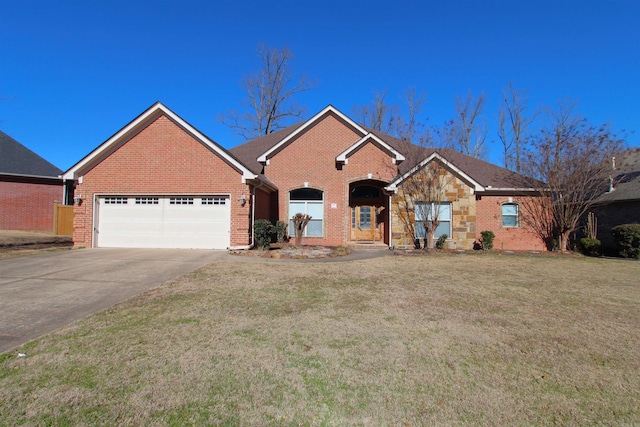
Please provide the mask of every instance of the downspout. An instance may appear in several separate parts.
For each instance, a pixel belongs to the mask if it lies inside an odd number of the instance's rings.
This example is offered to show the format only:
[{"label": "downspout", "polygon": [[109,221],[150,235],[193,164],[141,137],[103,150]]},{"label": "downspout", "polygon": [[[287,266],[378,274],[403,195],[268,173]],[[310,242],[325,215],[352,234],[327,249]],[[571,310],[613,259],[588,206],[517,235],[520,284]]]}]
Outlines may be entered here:
[{"label": "downspout", "polygon": [[63,178],[63,189],[62,193],[63,197],[62,200],[63,200],[62,204],[65,205],[67,204],[67,195],[68,191],[67,188],[66,179]]},{"label": "downspout", "polygon": [[393,235],[392,230],[392,218],[393,214],[392,209],[392,195],[390,192],[388,195],[388,246],[390,250],[394,249],[393,245],[392,236]]}]

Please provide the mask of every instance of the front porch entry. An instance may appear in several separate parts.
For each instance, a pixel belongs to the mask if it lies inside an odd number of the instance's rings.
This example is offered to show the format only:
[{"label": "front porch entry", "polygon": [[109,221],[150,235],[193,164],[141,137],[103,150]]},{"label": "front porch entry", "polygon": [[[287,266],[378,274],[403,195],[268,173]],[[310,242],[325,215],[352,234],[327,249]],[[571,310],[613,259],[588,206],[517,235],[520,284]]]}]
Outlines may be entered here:
[{"label": "front porch entry", "polygon": [[382,188],[386,183],[370,180],[353,183],[350,186],[349,202],[350,210],[350,243],[355,244],[386,244],[386,234],[387,214],[388,210],[387,203],[387,198],[383,196]]}]

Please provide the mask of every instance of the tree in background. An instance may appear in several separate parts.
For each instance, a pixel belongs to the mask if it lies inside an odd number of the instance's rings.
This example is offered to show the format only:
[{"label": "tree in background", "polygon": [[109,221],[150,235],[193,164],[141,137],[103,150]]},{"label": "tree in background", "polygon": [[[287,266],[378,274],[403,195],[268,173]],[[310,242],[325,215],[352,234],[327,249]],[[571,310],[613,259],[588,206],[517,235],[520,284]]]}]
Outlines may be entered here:
[{"label": "tree in background", "polygon": [[447,125],[451,148],[476,158],[481,158],[485,153],[485,148],[484,146],[487,134],[487,125],[482,113],[485,102],[485,96],[481,93],[476,99],[470,91],[465,98],[456,96],[455,101],[456,117]]},{"label": "tree in background", "polygon": [[532,137],[530,147],[523,156],[523,173],[539,181],[536,185],[541,197],[522,205],[524,222],[552,249],[556,241],[558,249],[564,252],[569,250],[569,237],[578,227],[580,219],[593,207],[597,199],[608,187],[611,165],[610,160],[613,155],[624,147],[624,139],[617,137],[606,124],[596,128],[574,112],[575,103],[562,103],[558,108],[547,113],[548,124]]},{"label": "tree in background", "polygon": [[262,63],[261,69],[245,77],[241,83],[248,96],[244,103],[247,111],[243,113],[236,111],[230,111],[226,114],[219,117],[222,122],[233,129],[240,135],[248,140],[274,132],[287,126],[289,119],[301,117],[305,108],[295,103],[295,95],[313,88],[314,84],[305,75],[295,78],[289,65],[294,56],[287,47],[281,49],[273,48],[261,44],[258,49],[258,54]]},{"label": "tree in background", "polygon": [[527,108],[526,101],[527,91],[517,89],[511,81],[503,92],[503,102],[499,108],[498,117],[498,137],[503,147],[503,161],[504,167],[518,173],[522,172],[522,157],[527,148],[528,141],[530,136],[530,128],[536,116],[535,113],[529,116],[525,113]]},{"label": "tree in background", "polygon": [[386,102],[387,90],[379,92],[375,92],[375,99],[371,104],[363,106],[356,106],[354,109],[356,119],[363,125],[371,128],[375,130],[389,134],[393,136],[397,136],[397,131],[398,121],[400,117],[399,106],[395,104],[390,104]]}]

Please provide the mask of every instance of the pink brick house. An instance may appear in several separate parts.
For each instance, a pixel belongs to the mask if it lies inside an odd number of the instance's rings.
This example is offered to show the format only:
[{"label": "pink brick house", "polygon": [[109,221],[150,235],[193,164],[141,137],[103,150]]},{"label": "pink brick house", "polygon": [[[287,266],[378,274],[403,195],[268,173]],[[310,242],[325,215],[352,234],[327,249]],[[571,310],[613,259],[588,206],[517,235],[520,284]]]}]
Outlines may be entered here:
[{"label": "pink brick house", "polygon": [[77,182],[75,195],[83,201],[75,208],[75,246],[191,247],[224,249],[231,247],[248,248],[253,245],[252,224],[257,219],[288,221],[297,212],[308,213],[313,218],[305,230],[304,243],[323,245],[377,244],[387,246],[413,245],[412,239],[397,221],[397,194],[412,171],[430,161],[445,161],[454,183],[446,201],[449,215],[446,226],[449,247],[470,249],[481,230],[490,229],[496,233],[495,247],[506,249],[541,249],[545,247],[521,225],[518,207],[520,198],[534,196],[532,191],[519,185],[523,177],[491,164],[455,152],[423,150],[421,159],[412,162],[408,156],[416,146],[361,126],[330,105],[306,121],[227,150],[207,137],[160,103],[156,103],[66,172],[63,177]]}]

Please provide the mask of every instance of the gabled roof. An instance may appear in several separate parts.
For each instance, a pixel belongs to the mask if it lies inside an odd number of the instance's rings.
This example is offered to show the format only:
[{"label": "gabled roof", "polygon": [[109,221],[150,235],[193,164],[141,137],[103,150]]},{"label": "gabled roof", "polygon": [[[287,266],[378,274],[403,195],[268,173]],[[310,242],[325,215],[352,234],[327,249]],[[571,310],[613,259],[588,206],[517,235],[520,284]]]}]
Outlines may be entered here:
[{"label": "gabled roof", "polygon": [[616,157],[616,170],[612,171],[613,185],[614,190],[603,194],[598,200],[598,202],[620,202],[625,201],[640,200],[640,149],[636,149],[628,150]]},{"label": "gabled roof", "polygon": [[261,173],[263,166],[257,159],[263,153],[267,151],[283,139],[288,136],[304,124],[304,122],[300,122],[283,129],[247,142],[230,149],[230,152],[251,169],[254,173],[259,174]]},{"label": "gabled roof", "polygon": [[348,164],[348,157],[357,151],[357,150],[370,141],[393,156],[393,163],[398,164],[406,159],[399,151],[398,151],[377,136],[372,133],[368,133],[346,150],[336,157],[336,161],[341,163]]},{"label": "gabled roof", "polygon": [[367,131],[348,117],[331,105],[329,105],[324,109],[291,132],[266,151],[262,153],[257,157],[257,161],[263,164],[268,163],[269,158],[286,146],[289,143],[298,135],[302,133],[324,117],[329,114],[335,115],[347,125],[362,136],[366,135]]},{"label": "gabled roof", "polygon": [[520,192],[533,191],[532,186],[536,185],[529,179],[519,174],[498,166],[453,150],[443,149],[425,148],[356,123],[334,107],[330,105],[307,121],[298,123],[281,130],[242,144],[229,151],[252,169],[254,173],[261,174],[264,166],[273,155],[283,148],[297,136],[304,132],[328,114],[333,114],[359,134],[361,137],[346,150],[337,156],[336,162],[347,163],[349,156],[370,141],[392,155],[398,167],[398,175],[394,181],[396,185],[416,171],[418,167],[422,167],[434,159],[438,159],[456,173],[477,191],[492,192]]},{"label": "gabled roof", "polygon": [[17,141],[5,133],[0,130],[0,174],[16,175],[36,177],[58,177],[62,171],[58,168]]},{"label": "gabled roof", "polygon": [[84,173],[99,163],[130,138],[160,116],[164,115],[218,155],[229,164],[241,173],[243,181],[255,179],[258,179],[258,175],[251,170],[226,150],[203,134],[161,103],[157,102],[107,140],[63,174],[63,179],[76,179]]},{"label": "gabled roof", "polygon": [[387,187],[391,190],[395,189],[402,182],[432,161],[438,160],[446,167],[456,174],[477,192],[534,192],[537,183],[522,175],[482,160],[469,156],[457,151],[448,149],[421,148],[413,146],[412,158],[399,168],[399,176]]}]

